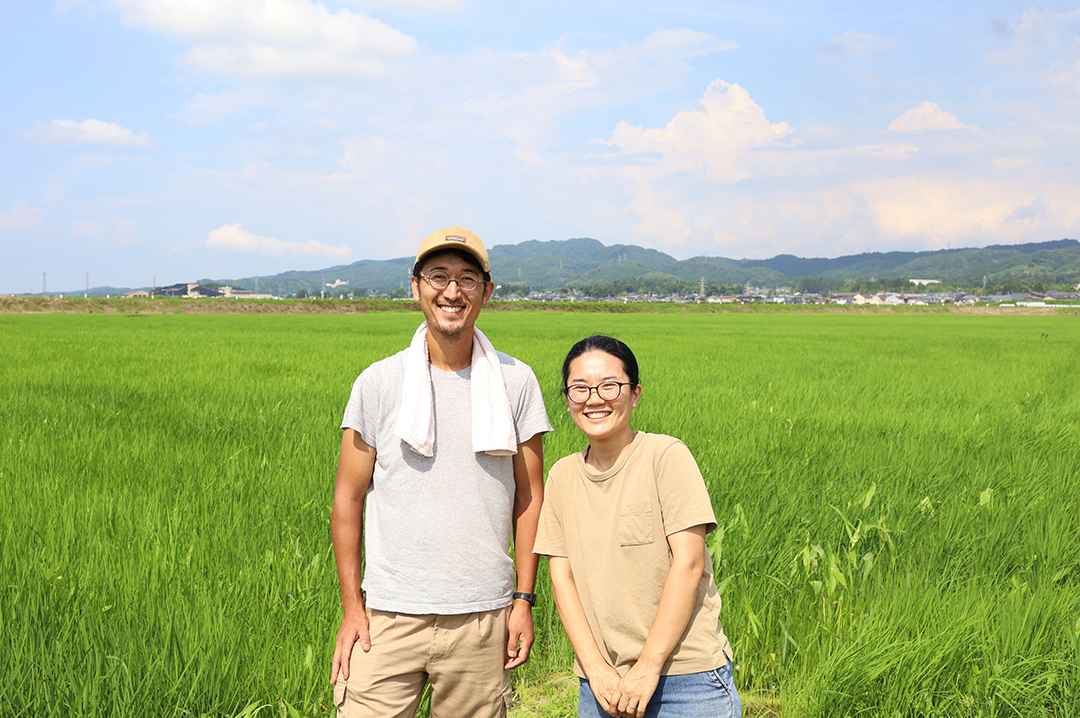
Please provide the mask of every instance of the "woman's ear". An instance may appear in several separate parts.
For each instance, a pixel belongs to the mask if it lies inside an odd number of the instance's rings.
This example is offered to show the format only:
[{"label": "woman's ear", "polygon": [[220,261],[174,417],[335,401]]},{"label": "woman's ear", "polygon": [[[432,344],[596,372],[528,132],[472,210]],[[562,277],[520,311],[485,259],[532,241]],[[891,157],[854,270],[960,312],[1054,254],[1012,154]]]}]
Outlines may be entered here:
[{"label": "woman's ear", "polygon": [[639,383],[634,389],[632,394],[631,401],[631,407],[636,408],[638,404],[642,391],[642,387]]}]

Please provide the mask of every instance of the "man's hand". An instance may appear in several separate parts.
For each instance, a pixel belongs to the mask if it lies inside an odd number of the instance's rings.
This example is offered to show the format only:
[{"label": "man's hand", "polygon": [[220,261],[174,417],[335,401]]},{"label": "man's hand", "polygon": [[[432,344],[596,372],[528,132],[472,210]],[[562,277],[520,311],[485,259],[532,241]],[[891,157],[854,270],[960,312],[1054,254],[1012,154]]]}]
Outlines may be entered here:
[{"label": "man's hand", "polygon": [[331,684],[336,684],[339,673],[346,681],[349,677],[350,661],[352,652],[357,643],[364,652],[370,651],[371,645],[369,630],[369,623],[366,611],[360,610],[353,616],[344,616],[336,636],[335,651],[332,662]]},{"label": "man's hand", "polygon": [[524,664],[528,659],[530,651],[535,639],[531,605],[526,601],[518,599],[514,603],[508,621],[508,629],[507,660],[503,668],[509,670]]}]

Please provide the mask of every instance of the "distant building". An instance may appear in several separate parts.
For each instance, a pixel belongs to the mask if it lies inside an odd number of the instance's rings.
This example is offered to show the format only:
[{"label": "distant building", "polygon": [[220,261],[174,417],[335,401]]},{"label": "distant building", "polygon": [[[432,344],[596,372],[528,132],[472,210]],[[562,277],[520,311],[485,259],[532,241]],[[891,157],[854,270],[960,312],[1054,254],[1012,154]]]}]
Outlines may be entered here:
[{"label": "distant building", "polygon": [[206,288],[196,284],[176,284],[164,287],[159,287],[156,291],[156,295],[160,297],[181,298],[220,297],[223,295],[218,291],[213,289]]}]

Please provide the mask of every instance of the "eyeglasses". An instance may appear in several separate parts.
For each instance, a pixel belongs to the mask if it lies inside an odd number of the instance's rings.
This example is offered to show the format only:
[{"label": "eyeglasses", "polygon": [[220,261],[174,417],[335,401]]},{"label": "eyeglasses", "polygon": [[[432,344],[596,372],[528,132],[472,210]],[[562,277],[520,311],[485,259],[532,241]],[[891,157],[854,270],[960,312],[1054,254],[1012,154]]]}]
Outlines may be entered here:
[{"label": "eyeglasses", "polygon": [[612,401],[620,396],[622,386],[636,386],[631,382],[620,382],[608,381],[595,386],[589,386],[581,384],[576,384],[565,387],[563,391],[571,402],[582,404],[588,401],[594,389],[602,401]]},{"label": "eyeglasses", "polygon": [[476,289],[480,285],[486,282],[483,280],[479,280],[472,276],[466,275],[459,278],[453,278],[446,274],[441,272],[437,272],[430,275],[421,275],[421,278],[425,280],[433,289],[439,290],[443,290],[447,288],[451,282],[455,282],[460,290],[464,292],[470,292]]}]

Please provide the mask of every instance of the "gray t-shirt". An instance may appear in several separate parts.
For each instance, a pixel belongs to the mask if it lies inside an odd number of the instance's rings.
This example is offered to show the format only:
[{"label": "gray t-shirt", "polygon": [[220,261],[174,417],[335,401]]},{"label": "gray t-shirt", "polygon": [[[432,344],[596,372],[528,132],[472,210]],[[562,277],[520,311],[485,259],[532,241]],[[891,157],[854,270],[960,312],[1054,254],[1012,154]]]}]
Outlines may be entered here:
[{"label": "gray t-shirt", "polygon": [[[430,367],[435,413],[435,444],[433,457],[422,457],[394,434],[399,412],[407,350],[370,365],[355,381],[341,427],[353,429],[376,450],[376,463],[365,506],[365,567],[362,585],[370,608],[412,614],[458,614],[492,610],[511,605],[515,568],[509,555],[515,487],[512,456],[493,456],[472,451],[470,369],[450,373]],[[519,444],[551,428],[537,381],[530,367],[500,352],[499,357]]]}]

